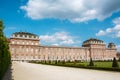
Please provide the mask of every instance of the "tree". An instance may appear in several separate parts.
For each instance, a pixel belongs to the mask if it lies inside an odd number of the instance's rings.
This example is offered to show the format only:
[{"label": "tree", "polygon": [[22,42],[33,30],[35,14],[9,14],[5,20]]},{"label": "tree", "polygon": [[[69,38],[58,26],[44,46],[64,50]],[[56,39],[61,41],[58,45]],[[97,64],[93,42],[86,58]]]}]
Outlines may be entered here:
[{"label": "tree", "polygon": [[89,66],[94,66],[94,64],[92,58],[90,58],[90,61]]},{"label": "tree", "polygon": [[50,63],[48,64],[51,64],[51,60],[47,61]]},{"label": "tree", "polygon": [[3,30],[4,28],[3,23],[0,19],[0,80],[2,79],[2,77],[7,69],[10,63],[10,59],[12,58],[10,58],[9,45],[7,39],[4,35]]},{"label": "tree", "polygon": [[64,61],[63,59],[62,64],[65,64],[65,60]]},{"label": "tree", "polygon": [[119,62],[120,60],[120,56],[118,60]]},{"label": "tree", "polygon": [[2,62],[4,56],[2,46],[3,48],[3,27],[4,29],[2,21],[0,19],[0,80],[2,78],[2,74],[3,70],[2,72],[3,67]]},{"label": "tree", "polygon": [[57,60],[55,60],[55,64],[57,64]]},{"label": "tree", "polygon": [[74,60],[74,65],[76,65],[77,60]]},{"label": "tree", "polygon": [[119,67],[118,63],[115,57],[114,57],[112,65],[112,67]]}]

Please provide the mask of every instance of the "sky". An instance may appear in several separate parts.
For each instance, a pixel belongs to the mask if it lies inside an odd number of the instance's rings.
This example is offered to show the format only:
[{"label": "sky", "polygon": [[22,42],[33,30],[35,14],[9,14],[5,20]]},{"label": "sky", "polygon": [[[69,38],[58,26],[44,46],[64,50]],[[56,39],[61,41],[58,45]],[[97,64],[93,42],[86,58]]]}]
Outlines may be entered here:
[{"label": "sky", "polygon": [[42,45],[46,45],[51,46],[49,45],[60,46],[66,46],[81,47],[83,41],[84,41],[90,38],[96,38],[102,40],[103,40],[106,45],[111,42],[115,43],[116,46],[118,51],[120,51],[120,0],[11,0],[13,1],[7,0],[0,0],[0,18],[4,23],[5,28],[4,31],[6,37],[9,38],[15,32],[20,32],[20,31],[33,33],[38,35],[40,39],[40,44]]}]

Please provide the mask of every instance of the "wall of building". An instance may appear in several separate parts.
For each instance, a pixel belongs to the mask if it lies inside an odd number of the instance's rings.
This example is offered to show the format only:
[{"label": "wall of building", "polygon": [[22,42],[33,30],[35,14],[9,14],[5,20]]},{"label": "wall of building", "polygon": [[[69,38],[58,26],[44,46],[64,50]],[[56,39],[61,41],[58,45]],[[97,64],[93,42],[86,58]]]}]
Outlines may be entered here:
[{"label": "wall of building", "polygon": [[15,38],[11,38],[10,40],[10,44],[14,44],[23,45],[40,45],[39,42],[39,40],[31,39],[23,39]]},{"label": "wall of building", "polygon": [[30,45],[32,46],[28,45],[10,45],[10,48],[12,60],[67,60],[65,61],[69,60],[73,61],[74,60],[79,60],[86,61],[90,59],[89,56],[89,48],[79,48],[65,47],[61,47],[45,46],[34,46]]},{"label": "wall of building", "polygon": [[91,56],[93,60],[104,60],[105,56],[104,57],[105,53],[105,49],[103,48],[91,48]]},{"label": "wall of building", "polygon": [[107,48],[105,54],[105,60],[109,60],[107,59],[112,60],[114,56],[115,58],[116,56],[117,50],[115,49],[111,49]]},{"label": "wall of building", "polygon": [[[47,46],[31,45],[16,45],[12,44],[10,45],[10,49],[12,56],[12,60],[21,60],[19,61],[24,60],[67,60],[65,61],[70,60],[72,61],[75,60],[88,61],[90,58],[90,48],[85,47],[83,48],[66,47],[61,47],[51,46]],[[91,56],[93,60],[109,60],[114,58],[112,57],[116,57],[116,50],[106,49],[92,48],[91,51]]]},{"label": "wall of building", "polygon": [[73,60],[88,60],[89,58],[89,49],[87,48],[80,48],[66,47],[61,47],[47,46],[40,46],[39,51],[40,49],[39,54],[41,56],[41,60],[67,60],[65,61],[70,60],[72,61]]},{"label": "wall of building", "polygon": [[90,43],[84,45],[81,47],[66,47],[50,46],[41,46],[39,43],[39,39],[37,38],[17,38],[14,37],[10,38],[10,43],[9,43],[11,55],[12,55],[11,57],[13,61],[15,60],[19,61],[23,61],[24,59],[24,61],[35,60],[39,61],[42,60],[66,60],[64,61],[70,60],[72,61],[77,60],[86,61],[90,60],[91,57],[94,60],[110,60],[114,58],[112,57],[116,57],[116,52],[117,54],[116,50],[117,51],[115,47],[111,48],[113,47],[107,48],[105,47],[106,45],[102,43],[97,42],[96,44],[96,42],[92,43],[88,44]]}]

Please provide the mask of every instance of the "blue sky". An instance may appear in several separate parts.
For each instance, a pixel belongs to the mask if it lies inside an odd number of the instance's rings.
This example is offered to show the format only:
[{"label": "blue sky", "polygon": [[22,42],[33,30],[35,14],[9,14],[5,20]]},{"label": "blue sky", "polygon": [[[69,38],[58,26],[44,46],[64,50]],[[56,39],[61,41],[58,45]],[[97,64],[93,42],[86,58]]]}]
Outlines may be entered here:
[{"label": "blue sky", "polygon": [[12,33],[20,31],[24,31],[34,33],[40,36],[40,40],[41,45],[51,45],[70,46],[81,46],[83,41],[90,38],[97,38],[102,40],[107,44],[110,42],[114,42],[116,45],[119,51],[120,51],[120,5],[120,0],[115,0],[117,1],[111,0],[91,0],[93,1],[87,0],[11,0],[13,1],[5,0],[0,0],[0,17],[4,22],[5,28],[4,32],[7,37],[9,38]]}]

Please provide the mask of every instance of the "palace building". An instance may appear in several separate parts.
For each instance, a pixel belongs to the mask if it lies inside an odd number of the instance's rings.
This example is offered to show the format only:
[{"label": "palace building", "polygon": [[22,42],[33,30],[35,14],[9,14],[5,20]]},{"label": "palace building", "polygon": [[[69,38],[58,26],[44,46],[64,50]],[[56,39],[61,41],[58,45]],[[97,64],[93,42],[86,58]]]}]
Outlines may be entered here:
[{"label": "palace building", "polygon": [[44,46],[40,44],[40,40],[38,35],[32,33],[24,32],[16,32],[14,33],[13,33],[9,40],[10,41],[9,44],[11,55],[11,60],[14,61],[33,61],[50,60],[65,60],[65,61],[69,60],[74,61],[74,60],[89,61],[91,57],[94,60],[112,60],[114,56],[115,58],[116,56],[117,50],[115,44],[113,43],[109,43],[107,48],[105,44],[102,40],[100,40],[92,38],[89,39],[83,42],[82,47],[69,47],[53,46]]}]

